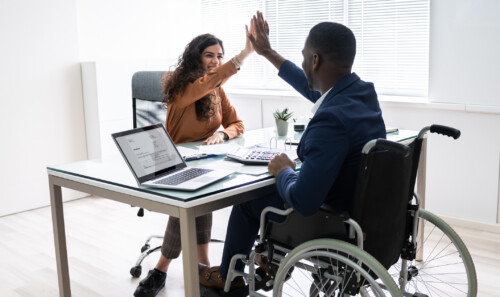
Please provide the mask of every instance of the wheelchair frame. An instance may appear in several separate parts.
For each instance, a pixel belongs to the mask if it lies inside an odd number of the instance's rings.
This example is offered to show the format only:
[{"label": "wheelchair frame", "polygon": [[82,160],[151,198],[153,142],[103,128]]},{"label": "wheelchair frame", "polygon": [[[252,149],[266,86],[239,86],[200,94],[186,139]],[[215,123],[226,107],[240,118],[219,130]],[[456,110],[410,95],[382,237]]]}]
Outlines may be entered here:
[{"label": "wheelchair frame", "polygon": [[[335,239],[319,239],[303,243],[291,250],[278,244],[267,245],[265,234],[266,222],[266,214],[273,213],[284,216],[294,212],[291,208],[284,210],[268,207],[261,214],[260,234],[259,243],[256,249],[252,251],[248,259],[242,254],[236,255],[232,258],[224,292],[229,292],[230,281],[239,276],[245,276],[249,285],[249,296],[265,296],[255,291],[262,287],[262,282],[265,282],[265,287],[270,288],[274,286],[274,296],[281,296],[282,283],[290,275],[289,270],[293,263],[297,264],[304,257],[320,257],[311,265],[301,263],[299,268],[314,272],[320,269],[331,272],[325,274],[321,273],[321,278],[329,283],[328,288],[323,285],[309,288],[317,294],[323,290],[334,291],[339,289],[349,295],[357,294],[359,291],[368,290],[362,286],[367,282],[372,291],[376,292],[378,296],[386,296],[383,290],[389,292],[391,296],[402,296],[396,284],[382,265],[369,254],[363,250],[364,235],[359,224],[351,218],[344,219],[344,223],[349,224],[348,235],[349,239],[355,241],[357,246],[350,243]],[[369,141],[364,147],[362,153],[368,155],[373,148],[385,149],[406,157],[410,149],[405,145],[381,139]],[[261,254],[271,260],[280,263],[275,278],[262,279],[262,274],[255,269],[255,258],[257,254]],[[234,269],[237,260],[243,260],[249,267],[249,274]],[[338,263],[342,263],[339,267],[329,266],[321,259],[325,257],[329,259],[335,258]],[[318,283],[320,283],[320,273],[318,273]],[[382,285],[375,280],[382,280]],[[288,254],[285,258],[280,254]]]}]

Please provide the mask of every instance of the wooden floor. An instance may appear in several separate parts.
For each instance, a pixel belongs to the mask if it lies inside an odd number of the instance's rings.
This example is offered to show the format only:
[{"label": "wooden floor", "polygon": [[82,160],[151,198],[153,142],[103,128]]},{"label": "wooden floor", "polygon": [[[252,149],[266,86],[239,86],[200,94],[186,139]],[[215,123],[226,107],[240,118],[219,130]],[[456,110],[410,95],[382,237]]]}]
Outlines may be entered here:
[{"label": "wooden floor", "polygon": [[[156,262],[159,254],[153,254],[143,264],[143,275],[138,279],[131,277],[129,273],[130,268],[134,266],[144,240],[151,234],[163,235],[167,216],[146,211],[144,218],[136,217],[137,208],[100,198],[85,198],[65,203],[65,215],[71,285],[73,296],[87,297],[92,296],[131,296],[140,280]],[[43,208],[0,218],[0,296],[16,297],[45,296],[58,296],[58,289],[51,215],[49,207]],[[500,296],[500,234],[483,231],[476,231],[461,227],[454,228],[467,245],[474,259],[478,275],[479,297]],[[172,264],[168,274],[166,286],[158,296],[184,296],[181,259]],[[218,211],[214,215],[213,237],[223,240],[230,208]],[[218,266],[223,244],[212,243],[210,253],[212,264]]]}]

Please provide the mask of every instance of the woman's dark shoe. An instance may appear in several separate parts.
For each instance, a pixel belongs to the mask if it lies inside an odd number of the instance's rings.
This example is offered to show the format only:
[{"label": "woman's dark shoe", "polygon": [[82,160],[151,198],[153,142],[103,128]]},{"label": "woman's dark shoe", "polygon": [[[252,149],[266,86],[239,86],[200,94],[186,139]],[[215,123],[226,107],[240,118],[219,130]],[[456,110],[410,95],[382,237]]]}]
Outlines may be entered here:
[{"label": "woman's dark shoe", "polygon": [[[208,267],[201,271],[199,277],[201,285],[211,288],[224,289],[225,281],[221,275],[219,271],[219,266],[215,266],[210,268]],[[231,284],[230,289],[240,288],[246,285],[242,277],[237,277]]]},{"label": "woman's dark shoe", "polygon": [[134,293],[134,297],[152,297],[156,296],[159,291],[164,287],[167,274],[155,268],[155,269],[149,271],[147,277],[142,280],[137,288]]}]

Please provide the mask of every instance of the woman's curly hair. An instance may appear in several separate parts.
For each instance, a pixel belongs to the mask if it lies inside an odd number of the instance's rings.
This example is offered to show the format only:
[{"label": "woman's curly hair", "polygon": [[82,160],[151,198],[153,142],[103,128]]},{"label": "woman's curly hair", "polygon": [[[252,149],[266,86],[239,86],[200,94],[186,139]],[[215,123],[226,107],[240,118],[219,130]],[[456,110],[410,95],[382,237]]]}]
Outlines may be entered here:
[{"label": "woman's curly hair", "polygon": [[[224,53],[223,42],[212,34],[203,34],[194,38],[185,48],[184,53],[180,56],[175,69],[166,75],[163,83],[164,103],[168,104],[174,102],[178,96],[182,94],[187,84],[192,82],[206,74],[206,70],[203,69],[201,61],[201,55],[207,47],[218,44],[220,45],[223,53]],[[214,116],[216,111],[211,99],[213,95],[210,93],[195,102],[197,118],[201,120],[207,120]]]}]

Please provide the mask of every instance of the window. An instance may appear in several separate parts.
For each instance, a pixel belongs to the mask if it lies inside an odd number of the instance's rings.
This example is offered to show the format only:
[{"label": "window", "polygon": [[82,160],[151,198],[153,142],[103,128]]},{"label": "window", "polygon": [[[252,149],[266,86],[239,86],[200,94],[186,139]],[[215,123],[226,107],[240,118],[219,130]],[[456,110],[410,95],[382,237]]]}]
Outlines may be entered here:
[{"label": "window", "polygon": [[[223,40],[226,53],[226,61],[239,52],[245,46],[244,25],[249,23],[256,10],[262,10],[269,24],[271,44],[280,54],[300,66],[302,62],[301,51],[310,28],[319,22],[332,21],[344,24],[354,32],[357,40],[357,52],[353,71],[359,74],[363,80],[374,82],[379,94],[407,96],[427,96],[428,89],[429,23],[429,0],[259,0],[202,0],[203,27]],[[290,87],[276,76],[276,70],[268,61],[257,55],[253,55],[244,62],[243,71],[228,82],[228,86],[236,88],[289,89]]]}]

